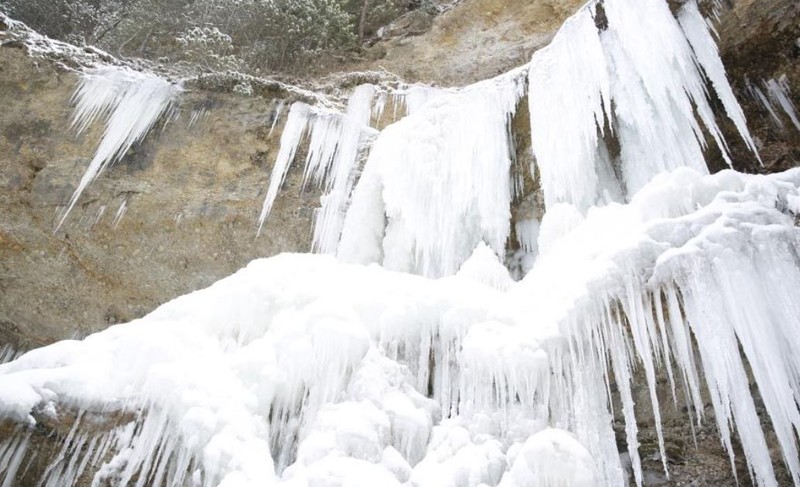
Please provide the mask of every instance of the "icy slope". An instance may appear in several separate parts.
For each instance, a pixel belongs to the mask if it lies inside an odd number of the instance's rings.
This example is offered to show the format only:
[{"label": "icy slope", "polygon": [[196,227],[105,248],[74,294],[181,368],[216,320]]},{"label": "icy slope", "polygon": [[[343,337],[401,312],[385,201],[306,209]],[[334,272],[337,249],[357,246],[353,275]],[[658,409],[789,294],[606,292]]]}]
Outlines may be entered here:
[{"label": "icy slope", "polygon": [[[799,246],[800,171],[767,177],[722,173],[709,177],[682,170],[655,179],[628,204],[597,208],[553,244],[522,283],[497,278],[506,272],[487,247],[479,248],[458,275],[438,280],[338,262],[330,256],[286,255],[254,262],[234,276],[162,306],[147,317],[74,342],[62,342],[33,352],[0,367],[0,409],[4,418],[31,424],[35,417],[80,411],[64,451],[47,474],[54,485],[69,485],[82,469],[102,464],[97,477],[147,486],[164,477],[169,485],[318,485],[497,485],[527,485],[525,478],[549,479],[549,485],[621,485],[623,477],[610,420],[607,384],[613,380],[622,393],[630,445],[638,444],[629,385],[634,363],[646,369],[657,412],[653,369],[672,363],[696,408],[702,379],[711,392],[723,441],[730,448],[730,424],[736,427],[759,486],[776,484],[749,388],[745,365],[750,366],[792,472],[798,473],[795,430],[799,425],[796,347],[800,346]],[[24,463],[27,431],[23,426],[0,446],[6,481]],[[108,432],[80,419],[100,412],[124,420]],[[551,425],[566,431],[536,434]]]}]

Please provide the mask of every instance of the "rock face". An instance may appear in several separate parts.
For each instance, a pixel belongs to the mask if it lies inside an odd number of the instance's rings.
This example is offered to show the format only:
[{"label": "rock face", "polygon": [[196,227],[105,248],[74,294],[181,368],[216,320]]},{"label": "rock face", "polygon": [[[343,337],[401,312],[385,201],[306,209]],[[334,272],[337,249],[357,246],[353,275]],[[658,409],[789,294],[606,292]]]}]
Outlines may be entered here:
[{"label": "rock face", "polygon": [[[728,136],[735,157],[734,168],[741,171],[754,173],[779,171],[800,165],[800,123],[793,121],[789,113],[775,98],[775,92],[770,90],[781,84],[784,95],[795,111],[800,104],[800,3],[793,0],[736,0],[719,9],[719,20],[714,24],[719,36],[720,52],[731,83],[747,117],[748,125],[756,140],[763,166],[742,147],[736,137]],[[717,169],[726,167],[720,158],[710,163]],[[713,1],[705,1],[708,11],[713,11]],[[732,128],[728,127],[728,133],[732,134]]]},{"label": "rock face", "polygon": [[425,22],[415,18],[401,19],[389,28],[386,41],[377,43],[367,54],[374,60],[365,67],[371,69],[385,68],[410,82],[416,81],[446,85],[463,85],[495,76],[528,62],[533,52],[546,45],[566,18],[577,10],[584,0],[539,0],[523,1],[501,0],[464,0],[432,21],[429,31],[419,32]]},{"label": "rock face", "polygon": [[[0,47],[0,96],[4,107],[0,114],[0,181],[4,190],[0,197],[0,340],[25,348],[96,331],[114,323],[133,320],[173,297],[206,286],[244,266],[251,259],[285,251],[308,251],[312,212],[318,201],[317,194],[301,194],[299,170],[289,173],[285,190],[260,238],[256,238],[256,225],[280,135],[280,125],[269,135],[276,105],[270,100],[204,92],[186,93],[174,120],[161,130],[157,127],[142,143],[91,184],[59,231],[54,232],[61,208],[69,199],[92,156],[102,131],[100,122],[79,138],[70,128],[70,97],[77,78],[74,73],[64,72],[46,62],[34,63],[21,48]],[[201,114],[190,128],[188,123],[193,114]]]}]

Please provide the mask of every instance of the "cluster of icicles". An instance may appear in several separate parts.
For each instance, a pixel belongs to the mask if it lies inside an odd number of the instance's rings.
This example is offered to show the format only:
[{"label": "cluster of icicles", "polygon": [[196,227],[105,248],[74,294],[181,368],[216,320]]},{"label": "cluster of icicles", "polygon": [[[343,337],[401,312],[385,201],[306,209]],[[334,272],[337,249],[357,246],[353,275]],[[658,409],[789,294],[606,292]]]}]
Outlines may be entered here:
[{"label": "cluster of icicles", "polygon": [[[726,146],[708,102],[712,92],[751,149],[753,145],[707,26],[693,1],[686,2],[674,16],[664,0],[607,0],[589,3],[566,22],[549,47],[536,53],[528,66],[460,90],[413,87],[394,92],[370,85],[357,87],[344,114],[296,102],[289,109],[260,224],[269,232],[268,215],[291,164],[307,140],[304,180],[324,190],[314,234],[314,249],[327,255],[286,255],[260,260],[206,289],[173,300],[143,318],[76,341],[65,341],[26,353],[0,367],[0,485],[7,487],[33,473],[39,455],[49,455],[40,485],[72,485],[91,472],[94,485],[242,486],[585,487],[643,484],[633,389],[634,375],[646,383],[665,472],[667,466],[660,412],[658,376],[666,374],[670,394],[701,421],[709,398],[722,444],[734,462],[733,433],[737,433],[751,476],[760,487],[778,485],[765,434],[749,384],[752,376],[792,481],[799,486],[800,377],[800,170],[769,176],[749,176],[728,171],[709,176],[703,157],[706,132],[727,158]],[[78,90],[78,126],[106,113],[107,131],[86,182],[143,136],[174,99],[176,88],[147,79],[119,91],[107,74],[95,73]],[[545,206],[511,226],[511,203],[529,196],[519,172],[510,124],[523,97],[528,96],[535,178]],[[513,233],[518,241],[525,275],[516,283],[505,266],[507,242]],[[52,425],[62,444],[60,451],[40,451],[35,424]],[[614,409],[624,417],[629,468],[624,467],[611,423]],[[385,108],[395,111],[388,127]]]}]

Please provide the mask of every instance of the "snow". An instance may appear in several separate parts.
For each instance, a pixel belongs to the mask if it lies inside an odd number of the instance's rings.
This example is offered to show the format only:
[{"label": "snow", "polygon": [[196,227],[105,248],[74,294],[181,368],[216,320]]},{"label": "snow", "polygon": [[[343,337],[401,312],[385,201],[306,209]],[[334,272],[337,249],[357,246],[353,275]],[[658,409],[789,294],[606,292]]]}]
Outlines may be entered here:
[{"label": "snow", "polygon": [[[711,176],[684,169],[657,177],[627,204],[595,208],[556,240],[521,283],[511,282],[491,248],[481,245],[457,275],[437,280],[370,266],[341,263],[332,256],[289,254],[258,261],[212,286],[169,302],[144,318],[87,337],[35,350],[0,367],[0,407],[3,417],[32,422],[40,410],[102,411],[140,424],[131,433],[125,421],[108,431],[86,433],[79,418],[72,427],[83,443],[115,440],[114,457],[86,461],[107,476],[151,479],[164,475],[168,485],[182,485],[187,465],[203,485],[261,485],[265,483],[347,485],[356,482],[391,485],[523,485],[533,475],[550,485],[621,485],[623,474],[611,425],[606,383],[613,379],[622,397],[635,473],[640,478],[631,388],[633,365],[641,367],[652,391],[658,364],[674,363],[698,410],[701,377],[710,391],[724,445],[729,449],[734,425],[758,485],[776,485],[763,434],[749,390],[746,367],[750,368],[793,476],[797,474],[795,430],[800,414],[792,396],[800,391],[797,378],[800,274],[796,254],[800,237],[794,214],[783,213],[776,203],[800,197],[800,169],[772,176],[749,176],[727,171]],[[23,430],[2,443],[7,456],[20,454],[30,434]],[[662,406],[654,395],[654,411]]]},{"label": "snow", "polygon": [[597,485],[594,461],[591,455],[572,434],[566,431],[552,428],[548,428],[535,434],[528,439],[517,454],[508,475],[499,487],[521,487],[533,485],[538,485],[544,487],[559,487],[563,486],[580,487],[593,487]]},{"label": "snow", "polygon": [[86,46],[80,47],[44,36],[30,28],[22,22],[12,19],[0,11],[0,21],[7,27],[0,34],[4,39],[22,44],[29,55],[35,58],[44,58],[56,62],[61,69],[71,70],[112,66],[118,66],[142,69],[145,62],[139,59],[131,60],[118,59],[106,52],[93,46]]},{"label": "snow", "polygon": [[[323,194],[315,223],[313,250],[328,255],[286,254],[258,261],[207,288],[172,300],[143,318],[77,340],[65,341],[25,353],[0,350],[0,427],[11,433],[0,440],[0,486],[10,485],[35,452],[34,425],[62,422],[70,431],[44,473],[43,485],[72,485],[83,472],[92,471],[97,484],[226,487],[281,485],[296,487],[336,486],[483,487],[627,485],[613,424],[612,402],[620,406],[635,484],[643,485],[633,381],[644,381],[663,463],[667,471],[657,374],[665,370],[674,402],[683,390],[690,413],[702,421],[707,391],[723,446],[734,462],[734,434],[738,436],[750,474],[758,486],[778,485],[765,436],[773,433],[793,482],[800,486],[797,434],[800,429],[800,256],[800,169],[762,177],[725,171],[709,176],[703,157],[704,131],[726,152],[708,97],[716,96],[747,145],[754,147],[705,23],[693,2],[684,3],[675,18],[662,0],[604,0],[607,27],[597,29],[598,2],[590,2],[566,23],[549,47],[535,53],[530,65],[464,88],[358,86],[341,113],[330,106],[296,101],[289,108],[259,223],[263,228],[301,147],[306,149],[302,186],[317,185]],[[136,142],[167,111],[179,88],[162,80],[115,69],[84,76],[77,92],[75,127],[81,132],[96,118],[107,118],[107,131],[79,190]],[[529,97],[532,145],[545,203],[514,222],[519,253],[506,255],[518,182],[512,179],[515,149],[509,125],[524,95]],[[517,260],[516,282],[502,263]],[[765,414],[758,414],[751,386],[757,389]],[[114,224],[124,216],[127,201],[120,202]],[[380,128],[390,107],[394,123]]]}]

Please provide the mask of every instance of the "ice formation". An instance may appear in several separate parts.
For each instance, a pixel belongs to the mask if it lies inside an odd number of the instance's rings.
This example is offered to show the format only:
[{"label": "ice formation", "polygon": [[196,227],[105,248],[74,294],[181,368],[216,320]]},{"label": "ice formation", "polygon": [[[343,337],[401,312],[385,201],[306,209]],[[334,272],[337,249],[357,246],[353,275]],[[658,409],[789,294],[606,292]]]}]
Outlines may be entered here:
[{"label": "ice formation", "polygon": [[[528,96],[534,164],[530,173],[539,175],[546,208],[565,203],[583,213],[594,205],[626,201],[657,174],[685,166],[707,173],[703,152],[706,147],[705,130],[727,159],[727,147],[711,109],[710,98],[715,96],[749,148],[757,155],[743,114],[733,94],[707,24],[693,1],[683,3],[675,18],[663,0],[590,2],[566,22],[549,46],[535,53],[529,66],[461,89],[434,89],[415,86],[387,93],[369,85],[358,88],[345,115],[314,115],[306,105],[296,107],[288,121],[262,214],[263,224],[308,124],[312,124],[305,175],[311,170],[326,191],[315,229],[314,249],[336,254],[346,262],[377,262],[388,268],[438,277],[454,273],[481,240],[503,258],[510,231],[509,208],[519,188],[511,173],[515,150],[509,125],[523,96]],[[406,107],[406,117],[382,130],[368,149],[369,153],[357,183],[353,184],[359,168],[355,154],[362,138],[347,134],[348,121],[360,118],[364,127],[369,124],[368,105],[372,103],[373,119],[382,114],[389,96],[395,109]],[[362,117],[352,117],[352,104],[364,108]],[[663,39],[661,48],[652,50],[650,38]]]},{"label": "ice formation", "polygon": [[524,487],[534,485],[550,486],[595,487],[598,483],[594,461],[590,453],[571,435],[566,431],[549,428],[537,433],[529,438],[514,455],[509,473],[500,484],[500,487]]},{"label": "ice formation", "polygon": [[780,128],[784,128],[785,124],[780,112],[782,110],[796,129],[800,131],[800,118],[792,101],[789,95],[790,91],[788,80],[784,74],[777,79],[770,79],[763,82],[763,89],[757,85],[748,82],[748,91],[769,114],[774,124]]},{"label": "ice formation", "polygon": [[[707,172],[703,154],[705,139],[695,113],[727,158],[727,149],[710,107],[705,77],[750,148],[754,148],[741,111],[728,83],[712,37],[694,1],[686,2],[681,8],[675,22],[666,2],[655,0],[617,0],[589,4],[567,21],[549,46],[534,54],[530,69],[530,112],[533,149],[540,172],[546,205],[569,203],[584,211],[593,205],[630,197],[658,173],[684,166]],[[614,139],[619,148],[619,155],[610,154],[608,139]],[[598,28],[597,12],[601,8],[605,23]],[[653,49],[653,39],[659,39],[659,49]]]},{"label": "ice formation", "polygon": [[76,106],[72,124],[79,134],[84,132],[89,126],[99,119],[104,121],[105,127],[101,140],[91,161],[72,196],[57,226],[61,226],[85,189],[105,168],[122,158],[133,145],[143,139],[161,116],[169,110],[181,88],[157,76],[119,67],[104,67],[85,71],[82,74],[73,98]]},{"label": "ice formation", "polygon": [[[454,273],[483,238],[501,255],[509,230],[508,215],[513,189],[508,176],[513,156],[508,125],[519,100],[525,93],[525,72],[520,69],[494,79],[461,89],[446,89],[417,85],[405,86],[389,90],[371,85],[358,86],[352,95],[344,113],[296,102],[290,108],[259,221],[259,233],[263,228],[282,185],[302,143],[307,140],[307,153],[304,166],[304,186],[311,182],[323,189],[322,204],[316,215],[312,249],[317,252],[340,255],[345,260],[357,262],[381,261],[389,268],[439,276]],[[401,120],[377,134],[387,106],[391,107],[390,121]],[[479,221],[473,221],[473,190],[481,193]],[[435,193],[446,190],[450,208],[432,204],[431,197],[446,198]],[[384,210],[388,217],[387,240],[381,244],[384,232]],[[468,239],[461,242],[463,225],[470,226]],[[447,255],[457,241],[460,247],[455,255]],[[394,200],[374,202],[384,196],[394,196]],[[410,256],[411,249],[417,249],[418,256]],[[431,209],[438,214],[428,219]],[[352,192],[357,179],[359,189]],[[366,164],[361,160],[368,151]]]},{"label": "ice formation", "polygon": [[[662,432],[658,372],[668,376],[668,392],[701,422],[707,392],[722,443],[734,462],[734,433],[757,486],[778,485],[762,422],[769,422],[792,481],[799,486],[800,369],[800,168],[766,177],[727,171],[709,175],[703,159],[704,131],[727,152],[708,100],[713,92],[747,144],[753,146],[705,23],[693,2],[685,2],[674,17],[663,0],[607,0],[589,3],[567,22],[550,47],[535,54],[530,65],[461,89],[358,87],[343,113],[299,102],[289,108],[260,222],[264,225],[290,167],[306,143],[303,183],[320,185],[324,197],[315,222],[314,249],[331,255],[289,254],[255,261],[229,278],[165,304],[144,318],[77,340],[61,342],[21,355],[1,350],[0,393],[0,465],[1,487],[25,475],[37,454],[38,425],[59,425],[62,445],[42,474],[41,485],[71,485],[91,471],[96,485],[351,487],[623,486],[627,475],[612,427],[612,410],[622,411],[631,474],[638,486],[644,483],[634,405],[634,379],[646,384],[665,471],[668,467]],[[516,282],[503,265],[512,231],[511,205],[524,191],[516,176],[511,121],[526,94],[530,108],[534,165],[530,176],[540,182],[545,206],[513,222],[523,277]],[[105,101],[85,102],[81,121],[104,112]],[[755,384],[765,415],[759,416],[750,385]]]},{"label": "ice formation", "polygon": [[345,114],[323,109],[316,109],[302,102],[297,102],[291,107],[281,138],[281,147],[273,169],[267,195],[264,202],[259,222],[259,232],[263,227],[301,142],[306,134],[309,139],[304,171],[304,186],[311,183],[324,188],[325,193],[321,208],[317,211],[313,243],[314,250],[324,253],[334,253],[339,237],[346,204],[354,179],[358,157],[369,137],[377,131],[369,127],[372,117],[372,103],[375,87],[371,85],[363,85],[358,87],[350,98]]},{"label": "ice formation", "polygon": [[640,479],[631,384],[634,366],[643,368],[656,412],[661,406],[655,396],[655,368],[674,364],[673,391],[686,390],[689,403],[699,413],[702,380],[711,393],[723,442],[731,450],[731,425],[735,426],[758,485],[776,485],[762,430],[748,386],[746,367],[750,368],[795,481],[798,473],[795,430],[800,423],[796,400],[800,317],[798,249],[800,245],[800,169],[773,176],[747,176],[728,171],[708,177],[686,168],[656,178],[625,205],[613,204],[594,209],[556,242],[520,283],[512,282],[489,247],[480,247],[455,276],[435,280],[370,266],[340,263],[332,256],[286,255],[258,261],[207,289],[174,300],[144,318],[79,340],[57,343],[0,366],[0,414],[23,425],[0,445],[0,463],[8,480],[27,462],[32,432],[24,424],[73,417],[72,430],[47,476],[54,485],[67,485],[90,465],[98,478],[147,486],[162,478],[169,485],[383,485],[522,485],[532,475],[548,479],[544,485],[622,485],[624,477],[610,420],[608,383],[616,383],[626,420],[635,475]]},{"label": "ice formation", "polygon": [[510,231],[509,220],[513,188],[510,175],[513,153],[508,127],[519,100],[524,95],[525,77],[522,69],[503,76],[439,96],[409,116],[383,130],[375,142],[353,196],[344,224],[338,255],[346,261],[365,263],[376,261],[388,268],[435,277],[454,274],[479,242],[484,241],[500,255],[504,255],[505,243]]},{"label": "ice formation", "polygon": [[262,232],[286,176],[303,142],[307,141],[303,180],[303,188],[312,184],[322,189],[321,207],[316,211],[312,250],[322,253],[336,254],[353,186],[357,178],[361,161],[378,132],[376,128],[382,121],[387,104],[392,106],[391,120],[413,113],[448,90],[419,85],[414,85],[388,90],[369,84],[356,87],[349,99],[344,114],[327,107],[313,107],[303,102],[295,102],[291,107],[281,136],[280,147],[272,172],[268,189],[259,219],[259,234]]}]

